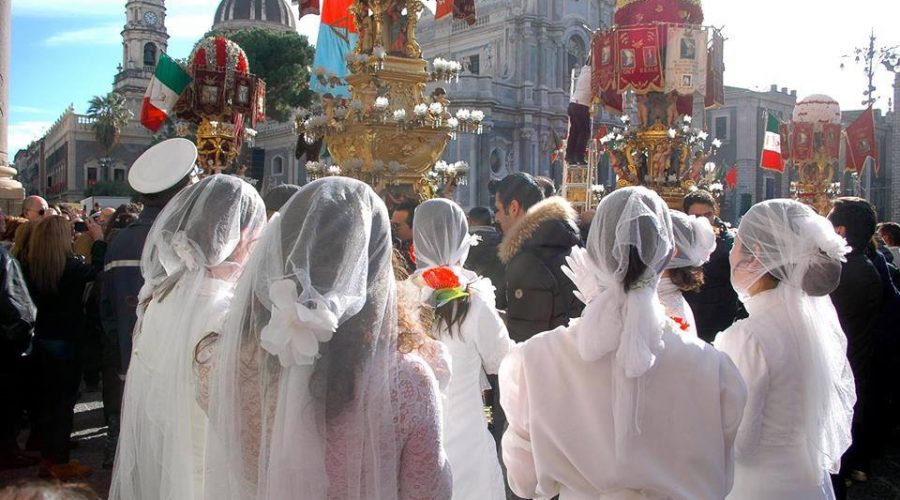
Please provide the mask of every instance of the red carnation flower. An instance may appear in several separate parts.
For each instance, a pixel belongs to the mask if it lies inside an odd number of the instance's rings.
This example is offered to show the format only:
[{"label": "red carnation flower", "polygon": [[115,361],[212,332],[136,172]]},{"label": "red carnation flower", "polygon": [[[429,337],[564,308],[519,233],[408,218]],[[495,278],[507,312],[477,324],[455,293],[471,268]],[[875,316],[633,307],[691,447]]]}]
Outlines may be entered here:
[{"label": "red carnation flower", "polygon": [[438,267],[427,270],[422,275],[422,276],[428,286],[435,290],[458,288],[461,286],[458,278],[454,272],[450,269],[445,267]]},{"label": "red carnation flower", "polygon": [[676,316],[672,316],[671,319],[679,325],[680,329],[680,330],[684,331],[688,330],[690,326],[688,322],[683,318]]}]

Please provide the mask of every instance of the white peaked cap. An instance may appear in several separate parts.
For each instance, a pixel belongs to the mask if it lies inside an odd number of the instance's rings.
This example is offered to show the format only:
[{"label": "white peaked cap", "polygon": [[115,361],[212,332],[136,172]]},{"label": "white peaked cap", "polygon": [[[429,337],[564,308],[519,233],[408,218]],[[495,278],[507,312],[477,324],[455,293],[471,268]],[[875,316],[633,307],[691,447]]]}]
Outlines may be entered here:
[{"label": "white peaked cap", "polygon": [[158,193],[174,186],[182,179],[189,174],[194,167],[198,156],[197,148],[191,141],[181,138],[172,138],[159,143],[150,148],[134,161],[128,175],[128,182],[135,191],[144,194]]}]

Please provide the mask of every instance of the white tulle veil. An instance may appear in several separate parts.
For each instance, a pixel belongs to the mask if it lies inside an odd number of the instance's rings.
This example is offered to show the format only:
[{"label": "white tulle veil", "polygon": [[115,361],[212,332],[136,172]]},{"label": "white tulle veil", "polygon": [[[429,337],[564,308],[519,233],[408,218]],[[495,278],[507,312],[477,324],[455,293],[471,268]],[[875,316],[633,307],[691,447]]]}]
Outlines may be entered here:
[{"label": "white tulle veil", "polygon": [[847,342],[828,294],[838,286],[845,254],[850,250],[843,238],[836,234],[828,220],[816,214],[807,206],[796,201],[779,199],[766,201],[753,206],[742,219],[731,255],[732,283],[740,298],[746,302],[752,286],[767,274],[779,281],[776,292],[780,301],[788,306],[786,317],[779,319],[788,325],[789,337],[784,341],[795,351],[802,366],[803,380],[804,414],[797,417],[803,419],[808,453],[807,471],[810,480],[823,481],[822,470],[835,474],[839,471],[841,457],[851,442],[850,430],[855,400],[854,380],[846,354]]},{"label": "white tulle veil", "polygon": [[701,266],[709,260],[710,256],[716,247],[716,238],[715,233],[708,219],[704,217],[691,216],[676,210],[671,210],[670,214],[672,221],[673,233],[676,251],[665,269],[674,269]]},{"label": "white tulle veil", "polygon": [[[579,289],[578,295],[587,305],[581,317],[574,326],[580,355],[585,361],[596,361],[608,355],[615,356],[613,375],[614,398],[612,406],[616,436],[616,452],[618,456],[627,454],[629,437],[640,433],[640,402],[643,377],[655,364],[657,356],[665,347],[662,338],[665,327],[671,328],[671,322],[666,316],[657,296],[658,277],[669,261],[673,250],[672,225],[667,205],[655,192],[642,187],[617,189],[601,201],[592,222],[586,249],[574,249],[564,270]],[[634,255],[647,266],[630,289],[625,290],[624,281]]]},{"label": "white tulle veil", "polygon": [[397,491],[398,450],[394,404],[390,398],[396,379],[396,289],[392,269],[389,219],[384,204],[367,185],[351,179],[332,177],[310,183],[293,196],[271,220],[244,273],[218,344],[209,402],[210,431],[208,452],[207,499],[242,499],[327,498],[337,489],[350,499],[382,498],[378,492]]},{"label": "white tulle veil", "polygon": [[[178,193],[159,215],[150,230],[142,254],[141,270],[145,283],[140,293],[139,320],[135,330],[135,350],[127,378],[123,406],[122,423],[110,498],[197,498],[200,494],[197,479],[203,476],[196,472],[195,447],[202,451],[204,435],[202,417],[195,399],[195,380],[192,363],[195,346],[200,338],[217,329],[245,260],[266,221],[265,208],[261,198],[252,186],[234,176],[213,175]],[[203,316],[216,307],[221,308],[220,315]],[[153,325],[142,321],[153,313]]]}]

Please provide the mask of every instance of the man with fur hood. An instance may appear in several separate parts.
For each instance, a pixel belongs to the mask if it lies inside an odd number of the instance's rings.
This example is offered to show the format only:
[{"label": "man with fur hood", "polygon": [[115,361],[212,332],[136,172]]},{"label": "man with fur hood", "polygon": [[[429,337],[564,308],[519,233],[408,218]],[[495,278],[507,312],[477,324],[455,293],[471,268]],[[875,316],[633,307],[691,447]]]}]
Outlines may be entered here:
[{"label": "man with fur hood", "polygon": [[516,173],[504,178],[497,187],[495,196],[496,218],[505,234],[498,253],[506,268],[506,304],[498,304],[498,308],[506,308],[508,329],[511,338],[518,342],[524,341],[536,334],[568,323],[569,319],[580,315],[583,305],[574,295],[575,286],[561,269],[572,248],[581,244],[575,211],[565,199],[555,196],[544,199],[541,189],[530,174]]}]

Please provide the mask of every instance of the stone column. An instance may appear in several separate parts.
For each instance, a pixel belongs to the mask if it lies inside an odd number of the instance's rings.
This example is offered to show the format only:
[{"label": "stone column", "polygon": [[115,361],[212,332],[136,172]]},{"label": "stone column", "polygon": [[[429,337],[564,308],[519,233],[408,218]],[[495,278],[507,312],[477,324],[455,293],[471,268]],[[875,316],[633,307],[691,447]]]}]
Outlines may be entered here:
[{"label": "stone column", "polygon": [[9,94],[8,90],[11,31],[11,0],[0,0],[0,208],[6,214],[18,215],[21,211],[21,204],[25,193],[21,183],[13,179],[17,172],[14,168],[9,167],[8,134],[8,126]]}]

